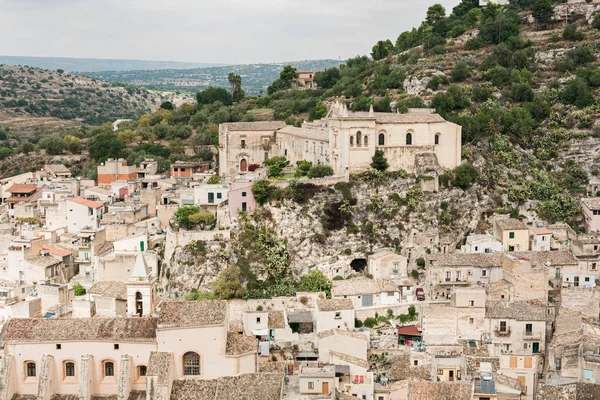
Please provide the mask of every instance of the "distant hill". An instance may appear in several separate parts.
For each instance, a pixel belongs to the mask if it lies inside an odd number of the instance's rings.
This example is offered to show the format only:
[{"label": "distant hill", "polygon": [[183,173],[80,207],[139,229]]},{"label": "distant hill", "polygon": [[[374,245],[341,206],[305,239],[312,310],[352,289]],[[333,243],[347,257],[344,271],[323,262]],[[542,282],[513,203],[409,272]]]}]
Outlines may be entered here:
[{"label": "distant hill", "polygon": [[110,82],[118,82],[123,84],[164,90],[199,91],[211,86],[216,86],[229,88],[227,77],[230,72],[234,72],[242,77],[244,89],[247,95],[258,95],[277,78],[284,65],[291,65],[300,70],[322,70],[338,66],[341,62],[337,60],[310,60],[265,64],[255,64],[228,66],[218,66],[188,69],[137,70],[125,71],[107,71],[84,73],[84,75]]},{"label": "distant hill", "polygon": [[23,123],[28,126],[33,124],[31,118],[39,119],[46,126],[53,126],[55,122],[64,127],[64,119],[76,123],[98,124],[123,118],[134,118],[157,107],[161,100],[158,94],[154,94],[142,88],[126,87],[64,72],[27,67],[0,65],[0,128],[10,122],[15,129],[24,129]]},{"label": "distant hill", "polygon": [[35,57],[13,56],[4,56],[0,55],[0,64],[27,66],[52,70],[61,69],[71,72],[81,72],[116,71],[143,70],[203,68],[206,67],[221,66],[225,64],[211,63],[173,62],[165,61],[126,60],[118,59],[69,58],[55,57]]}]

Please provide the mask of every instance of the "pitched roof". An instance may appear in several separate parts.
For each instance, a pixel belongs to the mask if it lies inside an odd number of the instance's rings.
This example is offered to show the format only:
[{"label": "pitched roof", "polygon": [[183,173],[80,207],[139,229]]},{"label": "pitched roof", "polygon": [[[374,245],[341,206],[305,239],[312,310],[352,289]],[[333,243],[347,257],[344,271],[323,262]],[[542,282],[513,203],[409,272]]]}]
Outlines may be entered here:
[{"label": "pitched roof", "polygon": [[231,400],[280,400],[283,387],[283,372],[276,372],[274,373],[262,373],[246,374],[233,377],[225,377],[214,380],[194,380],[190,379],[180,380],[174,380],[170,400],[204,400],[208,399]]},{"label": "pitched roof", "polygon": [[278,131],[278,135],[279,133],[286,134],[314,140],[327,141],[329,140],[329,134],[328,130],[321,129],[301,128],[290,126],[286,126]]},{"label": "pitched roof", "polygon": [[230,131],[275,131],[285,127],[286,123],[282,121],[259,121],[257,122],[244,122],[228,123],[222,124]]},{"label": "pitched roof", "polygon": [[395,113],[375,112],[371,114],[368,112],[349,112],[347,117],[343,117],[338,115],[331,117],[334,119],[359,119],[374,120],[379,123],[388,123],[392,124],[396,123],[400,124],[417,123],[441,123],[447,121],[438,114],[422,111],[424,112],[413,111],[403,114]]},{"label": "pitched roof", "polygon": [[47,164],[43,167],[46,172],[51,171],[56,174],[70,173],[71,172],[65,165],[61,164]]},{"label": "pitched roof", "polygon": [[283,311],[269,311],[268,314],[268,323],[269,329],[281,329],[285,328],[285,319]]},{"label": "pitched roof", "polygon": [[162,303],[160,315],[158,319],[158,327],[172,327],[181,326],[198,327],[214,325],[223,325],[226,323],[227,307],[227,301],[167,301]]},{"label": "pitched roof", "polygon": [[503,230],[514,230],[527,229],[526,225],[521,221],[517,219],[511,218],[507,218],[505,219],[500,219],[496,220],[496,222],[497,226],[501,228]]},{"label": "pitched roof", "polygon": [[32,192],[36,190],[37,186],[34,184],[13,184],[10,188],[5,191],[13,194],[17,193],[22,194],[27,194]]},{"label": "pitched roof", "polygon": [[435,382],[422,381],[420,382],[409,382],[408,387],[407,400],[471,400],[472,384],[470,383],[457,383]]},{"label": "pitched roof", "polygon": [[317,299],[317,306],[319,311],[326,311],[324,312],[330,311],[353,310],[354,308],[351,299],[345,299]]},{"label": "pitched roof", "polygon": [[44,244],[43,243],[42,248],[47,251],[51,254],[61,257],[64,257],[72,254],[72,252],[68,250],[58,248],[49,246],[49,245]]},{"label": "pitched roof", "polygon": [[127,286],[123,283],[119,281],[101,281],[95,283],[87,292],[91,294],[95,294],[111,298],[122,300],[127,300]]},{"label": "pitched roof", "polygon": [[351,278],[351,279],[333,281],[331,292],[334,297],[340,296],[364,295],[386,292],[398,291],[398,289],[392,280],[388,279]]},{"label": "pitched roof", "polygon": [[408,326],[403,326],[399,327],[397,331],[399,335],[414,336],[422,336],[422,332],[419,331],[417,325],[406,325]]},{"label": "pitched roof", "polygon": [[544,227],[540,227],[542,228],[530,228],[530,231],[537,235],[546,235],[551,234],[551,231]]},{"label": "pitched roof", "polygon": [[76,198],[70,198],[69,201],[86,206],[92,208],[96,209],[101,208],[105,206],[104,203],[89,200],[82,198],[78,197]]},{"label": "pitched roof", "polygon": [[239,355],[248,353],[253,352],[257,352],[258,346],[258,340],[252,336],[248,336],[240,334],[233,332],[227,332],[226,355]]},{"label": "pitched roof", "polygon": [[488,254],[482,253],[451,253],[449,254],[434,254],[426,256],[428,261],[436,262],[436,266],[443,267],[475,266],[484,267],[502,267],[502,253],[492,253]]},{"label": "pitched roof", "polygon": [[547,307],[544,301],[537,300],[533,300],[529,301],[518,301],[514,302],[500,301],[486,301],[485,317],[495,319],[512,319],[520,321],[545,321],[546,319]]},{"label": "pitched roof", "polygon": [[139,279],[146,278],[150,275],[150,270],[147,264],[142,252],[138,250],[137,254],[136,259],[133,270],[131,274],[131,278],[135,278]]},{"label": "pitched roof", "polygon": [[598,198],[582,198],[581,201],[588,209],[593,210],[600,210],[600,198],[596,197]]},{"label": "pitched roof", "polygon": [[8,321],[3,332],[3,341],[29,342],[62,341],[154,341],[156,337],[157,320],[153,318],[79,318],[65,319],[43,318],[13,318]]},{"label": "pitched roof", "polygon": [[552,265],[578,265],[578,261],[573,254],[569,251],[531,251],[527,252],[515,252],[510,254],[520,258],[529,260],[532,263],[539,265],[547,265],[548,261]]}]

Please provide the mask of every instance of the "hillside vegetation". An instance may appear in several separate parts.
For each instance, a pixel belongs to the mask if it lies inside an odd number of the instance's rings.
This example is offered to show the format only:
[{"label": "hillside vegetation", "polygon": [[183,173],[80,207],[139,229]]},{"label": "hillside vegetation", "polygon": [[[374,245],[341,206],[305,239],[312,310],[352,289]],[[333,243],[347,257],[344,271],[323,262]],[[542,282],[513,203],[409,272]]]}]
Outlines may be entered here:
[{"label": "hillside vegetation", "polygon": [[149,111],[155,101],[145,89],[125,87],[67,73],[61,70],[53,71],[28,67],[0,65],[0,113],[3,121],[10,118],[49,117],[65,120],[77,120],[87,124],[100,124],[122,118],[136,118],[145,112]]}]

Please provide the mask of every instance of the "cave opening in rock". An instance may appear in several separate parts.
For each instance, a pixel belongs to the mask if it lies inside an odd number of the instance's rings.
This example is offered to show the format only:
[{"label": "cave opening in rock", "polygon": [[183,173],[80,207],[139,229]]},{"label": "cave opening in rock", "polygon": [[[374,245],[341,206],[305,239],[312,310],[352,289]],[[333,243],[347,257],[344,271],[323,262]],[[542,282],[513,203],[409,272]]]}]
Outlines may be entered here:
[{"label": "cave opening in rock", "polygon": [[351,267],[354,271],[358,273],[362,273],[364,272],[367,265],[367,260],[365,259],[359,258],[361,259],[354,259],[351,263]]}]

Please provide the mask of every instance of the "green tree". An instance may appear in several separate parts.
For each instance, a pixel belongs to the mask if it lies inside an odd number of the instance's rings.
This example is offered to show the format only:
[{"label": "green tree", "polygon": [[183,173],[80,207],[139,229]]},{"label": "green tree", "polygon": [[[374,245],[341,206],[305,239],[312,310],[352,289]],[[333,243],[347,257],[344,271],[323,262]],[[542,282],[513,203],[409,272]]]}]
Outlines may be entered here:
[{"label": "green tree", "polygon": [[185,206],[178,209],[174,214],[174,220],[177,225],[186,229],[191,229],[193,225],[189,218],[191,215],[199,213],[200,209],[196,206]]},{"label": "green tree", "polygon": [[593,104],[594,104],[594,97],[589,88],[587,84],[582,78],[577,78],[568,82],[563,90],[560,94],[560,97],[563,102],[574,105],[580,108],[584,108]]},{"label": "green tree", "polygon": [[174,110],[175,108],[174,104],[172,102],[168,101],[164,101],[160,106],[161,109],[170,110]]},{"label": "green tree", "polygon": [[41,148],[46,150],[47,154],[56,155],[62,154],[65,149],[65,145],[64,141],[61,137],[53,135],[49,135],[44,137],[38,142]]},{"label": "green tree", "polygon": [[181,138],[176,138],[172,140],[171,140],[169,144],[169,149],[172,155],[173,154],[185,154],[185,144]]},{"label": "green tree", "polygon": [[27,141],[21,145],[21,152],[25,154],[28,154],[34,150],[34,145],[31,143]]},{"label": "green tree", "polygon": [[466,190],[479,178],[479,173],[473,165],[469,163],[465,163],[457,167],[454,172],[455,176],[452,182],[453,186]]},{"label": "green tree", "polygon": [[333,168],[328,165],[322,164],[318,164],[311,167],[308,173],[308,177],[311,178],[320,178],[333,175]]},{"label": "green tree", "polygon": [[233,99],[230,93],[226,89],[213,87],[210,87],[196,94],[196,98],[199,105],[207,105],[212,104],[216,102],[220,102],[224,105],[233,105]]},{"label": "green tree", "polygon": [[426,21],[429,25],[434,26],[438,25],[444,19],[446,15],[446,11],[444,7],[440,4],[434,4],[428,8],[426,15]]},{"label": "green tree", "polygon": [[238,297],[242,294],[243,290],[241,279],[240,270],[237,265],[233,265],[222,271],[212,285],[213,292],[217,298],[224,300],[232,299]]},{"label": "green tree", "polygon": [[564,222],[570,221],[580,213],[581,209],[578,202],[570,194],[564,193],[559,193],[552,199],[541,201],[536,206],[535,210],[539,217],[540,218],[551,223]]},{"label": "green tree", "polygon": [[456,64],[452,70],[451,75],[453,79],[454,82],[462,82],[466,80],[469,76],[470,71],[469,68],[468,64],[464,62],[460,62]]},{"label": "green tree", "polygon": [[331,288],[331,282],[325,277],[321,271],[317,270],[313,270],[312,272],[308,274],[301,277],[298,287],[298,291],[305,292],[324,292],[329,295]]},{"label": "green tree", "polygon": [[532,9],[532,14],[535,19],[537,24],[541,26],[546,27],[552,19],[554,14],[554,10],[553,5],[550,0],[535,0]]},{"label": "green tree", "polygon": [[389,166],[388,162],[384,155],[384,152],[381,150],[377,150],[372,158],[372,160],[371,167],[379,171],[385,171]]},{"label": "green tree", "polygon": [[242,89],[242,80],[241,76],[233,73],[229,73],[228,78],[230,85],[231,91],[231,95],[234,102],[240,101],[244,96],[244,92]]},{"label": "green tree", "polygon": [[263,205],[269,201],[271,197],[273,189],[270,184],[269,180],[258,180],[253,183],[252,190],[253,194],[256,201],[259,205]]},{"label": "green tree", "polygon": [[212,225],[215,221],[215,217],[213,213],[207,210],[200,210],[199,212],[189,215],[188,219],[191,224],[194,224],[199,226],[201,230],[204,230],[206,226]]},{"label": "green tree", "polygon": [[332,88],[341,78],[341,74],[339,68],[331,68],[321,72],[317,72],[315,75],[315,81],[319,88],[328,89]]},{"label": "green tree", "polygon": [[394,49],[393,43],[389,40],[380,40],[373,46],[372,50],[371,55],[374,60],[380,60],[386,57],[392,53]]},{"label": "green tree", "polygon": [[216,184],[220,183],[220,177],[218,175],[214,175],[210,177],[207,182],[209,184]]},{"label": "green tree", "polygon": [[584,34],[580,31],[578,30],[577,25],[573,24],[571,24],[564,29],[563,34],[563,38],[564,40],[573,41],[580,41],[584,39]]},{"label": "green tree", "polygon": [[480,29],[480,37],[489,42],[497,44],[505,41],[512,37],[519,35],[520,27],[520,18],[519,14],[513,11],[503,11],[503,7],[495,4],[489,4],[484,10],[479,29]]},{"label": "green tree", "polygon": [[125,147],[114,132],[105,132],[107,133],[102,133],[90,139],[88,143],[88,149],[90,157],[97,162],[103,162],[110,158],[121,158],[124,154]]},{"label": "green tree", "polygon": [[598,14],[595,14],[592,24],[592,27],[597,30],[600,30],[600,13],[596,13]]}]

